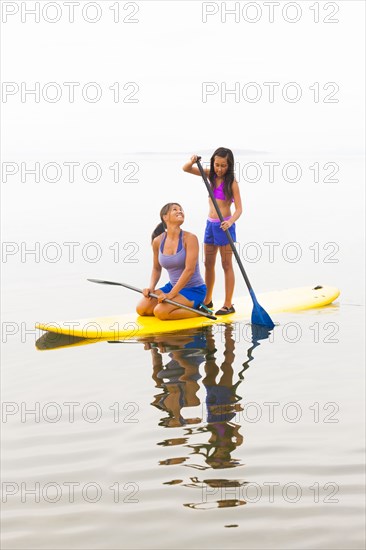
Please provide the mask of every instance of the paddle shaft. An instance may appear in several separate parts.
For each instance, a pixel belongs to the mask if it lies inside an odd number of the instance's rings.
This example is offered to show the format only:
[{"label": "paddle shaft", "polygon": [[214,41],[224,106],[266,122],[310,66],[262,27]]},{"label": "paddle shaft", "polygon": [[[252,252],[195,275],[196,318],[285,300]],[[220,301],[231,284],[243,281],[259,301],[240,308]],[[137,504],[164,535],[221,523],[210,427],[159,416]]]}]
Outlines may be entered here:
[{"label": "paddle shaft", "polygon": [[[190,307],[175,301],[165,298],[163,301],[169,304],[177,306],[180,308],[196,313],[200,315],[211,319],[216,320],[216,317],[204,312]],[[101,284],[106,284],[110,285],[121,286],[142,294],[144,292],[138,288],[128,284],[124,283],[110,281],[95,279],[88,279],[88,281]],[[150,292],[149,296],[157,299],[158,295],[154,293]]]},{"label": "paddle shaft", "polygon": [[[213,203],[218,216],[221,222],[225,221],[224,220],[215,197],[211,186],[200,162],[200,157],[198,157],[196,162],[207,189],[208,192]],[[246,273],[230,233],[229,230],[224,230],[227,237],[241,272],[243,276],[249,291],[252,291],[252,286]]]}]

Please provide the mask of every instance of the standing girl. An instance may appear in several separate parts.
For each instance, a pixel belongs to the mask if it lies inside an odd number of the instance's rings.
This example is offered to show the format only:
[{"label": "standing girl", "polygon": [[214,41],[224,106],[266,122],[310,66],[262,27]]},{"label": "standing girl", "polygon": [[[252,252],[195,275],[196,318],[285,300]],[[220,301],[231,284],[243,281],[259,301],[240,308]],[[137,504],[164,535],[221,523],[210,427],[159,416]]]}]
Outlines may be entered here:
[{"label": "standing girl", "polygon": [[[211,199],[209,197],[209,210],[204,239],[205,267],[205,280],[207,291],[203,305],[208,308],[213,307],[212,296],[215,280],[215,267],[217,252],[220,251],[221,261],[225,278],[225,300],[222,308],[216,311],[216,315],[225,315],[235,312],[232,300],[235,282],[235,278],[232,261],[233,252],[224,230],[229,230],[234,243],[236,240],[235,223],[242,213],[242,207],[239,187],[234,175],[234,159],[232,150],[220,147],[212,155],[209,169],[204,169],[210,183],[224,221],[221,223]],[[201,176],[198,168],[193,166],[199,158],[195,155],[183,166],[183,170],[194,175]],[[232,215],[231,208],[233,202],[235,209]]]}]

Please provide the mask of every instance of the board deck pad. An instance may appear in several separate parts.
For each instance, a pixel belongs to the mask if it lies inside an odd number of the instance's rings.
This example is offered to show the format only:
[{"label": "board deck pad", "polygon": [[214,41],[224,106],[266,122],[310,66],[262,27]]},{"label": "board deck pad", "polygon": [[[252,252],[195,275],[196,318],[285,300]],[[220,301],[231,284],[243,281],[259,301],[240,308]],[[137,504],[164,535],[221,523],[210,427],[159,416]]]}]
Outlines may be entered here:
[{"label": "board deck pad", "polygon": [[[216,324],[250,321],[253,306],[250,296],[235,299],[235,313],[223,316],[218,316],[215,321],[202,316],[179,320],[160,320],[153,316],[139,316],[135,313],[83,319],[72,321],[58,321],[43,323],[36,323],[36,328],[53,333],[68,335],[74,337],[96,339],[100,338],[121,339],[134,339],[146,336],[195,328],[199,328]],[[296,312],[309,309],[322,307],[330,304],[341,294],[337,287],[317,285],[313,287],[301,287],[263,293],[257,296],[258,302],[269,314],[284,312]]]}]

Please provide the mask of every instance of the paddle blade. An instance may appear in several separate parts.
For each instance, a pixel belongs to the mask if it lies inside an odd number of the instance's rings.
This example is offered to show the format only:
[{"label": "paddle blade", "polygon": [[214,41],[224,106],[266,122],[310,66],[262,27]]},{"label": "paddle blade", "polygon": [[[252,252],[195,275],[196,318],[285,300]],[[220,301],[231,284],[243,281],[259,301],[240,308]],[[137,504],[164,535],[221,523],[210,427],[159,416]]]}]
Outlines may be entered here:
[{"label": "paddle blade", "polygon": [[255,345],[259,345],[259,341],[268,339],[271,333],[272,327],[265,326],[253,323],[251,326],[252,336],[252,341]]},{"label": "paddle blade", "polygon": [[253,302],[253,307],[251,319],[252,324],[260,325],[268,328],[269,329],[273,329],[275,325],[269,315],[258,302],[254,293],[253,289],[250,289],[250,294],[252,298]]},{"label": "paddle blade", "polygon": [[90,282],[102,284],[105,284],[119,286],[125,286],[120,283],[109,281],[96,279],[92,279],[88,278],[87,280]]}]

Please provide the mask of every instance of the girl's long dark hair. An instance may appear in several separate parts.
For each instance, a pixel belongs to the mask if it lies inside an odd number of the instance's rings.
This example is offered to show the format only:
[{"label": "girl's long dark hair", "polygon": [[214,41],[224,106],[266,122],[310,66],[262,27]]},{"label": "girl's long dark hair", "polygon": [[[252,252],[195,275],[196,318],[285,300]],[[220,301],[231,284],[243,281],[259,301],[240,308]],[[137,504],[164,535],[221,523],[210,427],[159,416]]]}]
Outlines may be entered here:
[{"label": "girl's long dark hair", "polygon": [[160,215],[161,222],[157,225],[152,233],[151,237],[151,241],[152,241],[166,230],[166,225],[163,219],[163,216],[167,214],[174,205],[178,206],[182,208],[180,204],[176,202],[171,202],[166,204],[161,208]]},{"label": "girl's long dark hair", "polygon": [[213,191],[215,187],[215,178],[216,176],[214,168],[215,155],[226,159],[228,164],[228,168],[226,173],[224,177],[224,192],[225,196],[228,200],[233,198],[232,185],[235,177],[234,172],[234,158],[233,154],[231,150],[223,147],[219,147],[213,154],[211,158],[210,165],[209,179],[211,184]]}]

